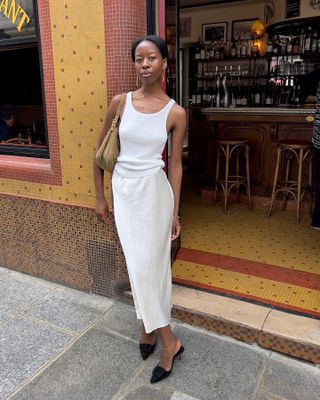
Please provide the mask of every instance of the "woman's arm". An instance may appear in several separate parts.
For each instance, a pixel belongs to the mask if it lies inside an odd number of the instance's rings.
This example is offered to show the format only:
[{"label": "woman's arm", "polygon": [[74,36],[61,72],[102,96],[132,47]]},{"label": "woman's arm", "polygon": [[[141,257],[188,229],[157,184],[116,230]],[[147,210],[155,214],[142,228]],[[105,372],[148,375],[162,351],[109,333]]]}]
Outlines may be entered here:
[{"label": "woman's arm", "polygon": [[93,164],[93,172],[94,182],[96,194],[96,214],[98,219],[108,224],[108,218],[109,210],[108,205],[105,198],[104,191],[104,171],[100,168],[96,162],[95,156],[97,151],[100,147],[103,140],[111,126],[112,120],[114,118],[121,96],[122,95],[117,95],[112,99],[110,103],[99,135],[97,141],[96,146],[96,150],[94,155]]},{"label": "woman's arm", "polygon": [[175,105],[173,110],[172,120],[174,121],[174,125],[171,131],[171,152],[169,160],[169,180],[173,191],[174,199],[173,221],[172,230],[172,240],[176,239],[180,234],[181,229],[178,216],[179,210],[180,196],[182,176],[182,160],[183,140],[185,132],[186,126],[186,115],[185,111],[181,106]]}]

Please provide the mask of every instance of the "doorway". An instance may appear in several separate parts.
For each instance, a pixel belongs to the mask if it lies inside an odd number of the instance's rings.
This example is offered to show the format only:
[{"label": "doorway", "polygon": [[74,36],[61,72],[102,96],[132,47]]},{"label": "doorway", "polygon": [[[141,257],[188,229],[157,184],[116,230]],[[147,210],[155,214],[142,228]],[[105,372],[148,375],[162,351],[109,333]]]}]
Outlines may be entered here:
[{"label": "doorway", "polygon": [[[169,46],[170,55],[167,88],[169,96],[174,98],[186,109],[188,117],[188,126],[186,139],[184,143],[184,175],[181,200],[182,231],[180,247],[173,264],[173,277],[175,283],[247,301],[318,318],[320,318],[320,249],[318,245],[317,233],[309,229],[309,216],[304,215],[300,225],[296,224],[291,212],[278,212],[269,219],[265,218],[265,208],[260,206],[252,212],[248,210],[246,204],[232,203],[227,214],[223,213],[221,203],[213,205],[210,195],[205,195],[212,190],[213,182],[208,183],[205,178],[207,152],[210,151],[204,132],[208,128],[200,125],[193,120],[192,92],[190,89],[189,72],[193,62],[191,58],[202,39],[203,25],[212,25],[226,22],[227,35],[231,33],[235,26],[234,21],[259,18],[264,19],[264,2],[236,1],[208,1],[200,3],[190,0],[168,0],[161,3],[165,12],[165,24],[162,28]],[[247,8],[241,11],[242,6]]]}]

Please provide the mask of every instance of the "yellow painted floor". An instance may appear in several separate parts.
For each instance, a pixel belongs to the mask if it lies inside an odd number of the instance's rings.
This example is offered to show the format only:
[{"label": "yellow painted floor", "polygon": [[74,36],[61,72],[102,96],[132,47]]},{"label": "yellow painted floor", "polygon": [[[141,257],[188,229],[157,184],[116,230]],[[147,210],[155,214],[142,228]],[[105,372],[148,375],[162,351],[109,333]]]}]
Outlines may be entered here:
[{"label": "yellow painted floor", "polygon": [[296,224],[294,212],[275,210],[270,218],[265,218],[266,208],[260,207],[251,212],[245,204],[231,203],[227,214],[223,213],[221,202],[214,206],[211,201],[201,198],[199,186],[190,183],[183,186],[181,204],[182,238],[181,249],[173,266],[174,282],[265,304],[299,313],[320,317],[320,232],[310,228],[310,217],[303,216],[300,224]]}]

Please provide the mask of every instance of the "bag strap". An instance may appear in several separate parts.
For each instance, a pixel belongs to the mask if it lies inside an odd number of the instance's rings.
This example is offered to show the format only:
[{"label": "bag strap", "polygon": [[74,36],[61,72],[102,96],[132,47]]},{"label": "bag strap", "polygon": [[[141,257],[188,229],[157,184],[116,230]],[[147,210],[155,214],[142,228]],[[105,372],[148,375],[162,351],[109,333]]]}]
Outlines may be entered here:
[{"label": "bag strap", "polygon": [[126,94],[122,94],[120,98],[120,99],[117,109],[114,119],[115,123],[118,123],[119,118],[123,108],[125,99],[126,98]]}]

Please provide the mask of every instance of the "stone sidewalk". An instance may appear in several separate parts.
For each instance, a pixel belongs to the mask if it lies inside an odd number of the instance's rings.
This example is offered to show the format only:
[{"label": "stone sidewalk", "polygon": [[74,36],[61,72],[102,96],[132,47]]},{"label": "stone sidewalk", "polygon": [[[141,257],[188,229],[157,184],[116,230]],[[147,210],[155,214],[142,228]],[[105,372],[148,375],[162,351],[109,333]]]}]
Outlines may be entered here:
[{"label": "stone sidewalk", "polygon": [[77,291],[60,285],[5,269],[0,269],[0,399],[31,400],[222,400],[320,400],[320,371],[318,367],[240,342],[183,324],[177,320],[173,321],[174,331],[186,348],[181,360],[176,360],[173,374],[166,380],[153,386],[149,382],[151,371],[159,360],[160,348],[146,361],[142,361],[138,351],[139,327],[132,307],[106,298]]}]

